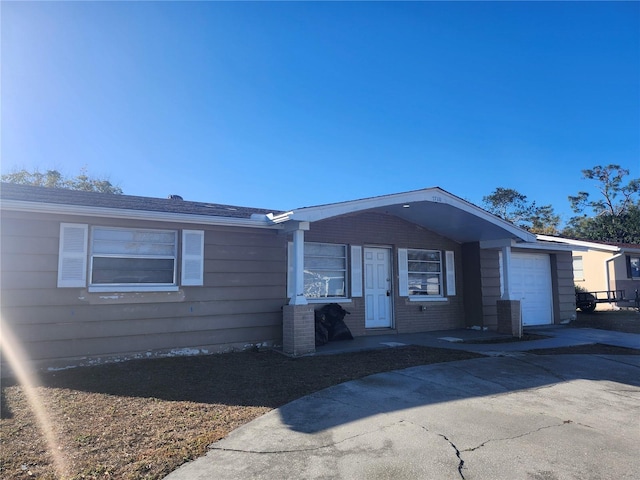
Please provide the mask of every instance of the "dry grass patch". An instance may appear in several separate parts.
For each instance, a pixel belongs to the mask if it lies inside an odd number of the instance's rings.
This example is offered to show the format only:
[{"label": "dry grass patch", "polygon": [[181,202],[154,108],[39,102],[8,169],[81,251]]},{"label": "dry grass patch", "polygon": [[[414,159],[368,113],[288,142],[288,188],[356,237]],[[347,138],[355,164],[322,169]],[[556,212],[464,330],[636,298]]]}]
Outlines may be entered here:
[{"label": "dry grass patch", "polygon": [[[291,359],[274,352],[246,352],[211,356],[134,361],[44,374],[37,390],[53,422],[59,450],[68,465],[68,479],[160,479],[183,463],[203,455],[210,444],[226,436],[230,431],[271,410],[300,397],[335,384],[376,373],[426,364],[475,358],[480,355],[460,351],[409,346],[400,348],[345,354]],[[2,402],[0,476],[4,479],[54,479],[55,474],[51,458],[19,384],[2,385]]]}]

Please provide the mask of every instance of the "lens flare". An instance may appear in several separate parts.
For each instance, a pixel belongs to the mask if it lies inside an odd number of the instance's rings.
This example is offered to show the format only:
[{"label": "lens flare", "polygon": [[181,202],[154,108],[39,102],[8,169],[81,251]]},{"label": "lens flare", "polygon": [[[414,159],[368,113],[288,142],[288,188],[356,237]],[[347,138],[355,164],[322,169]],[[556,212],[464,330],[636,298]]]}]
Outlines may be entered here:
[{"label": "lens flare", "polygon": [[55,470],[58,478],[64,478],[69,476],[65,459],[59,448],[50,418],[37,391],[37,377],[28,367],[27,357],[5,321],[0,316],[0,348],[22,388],[39,427],[44,437],[52,457]]}]

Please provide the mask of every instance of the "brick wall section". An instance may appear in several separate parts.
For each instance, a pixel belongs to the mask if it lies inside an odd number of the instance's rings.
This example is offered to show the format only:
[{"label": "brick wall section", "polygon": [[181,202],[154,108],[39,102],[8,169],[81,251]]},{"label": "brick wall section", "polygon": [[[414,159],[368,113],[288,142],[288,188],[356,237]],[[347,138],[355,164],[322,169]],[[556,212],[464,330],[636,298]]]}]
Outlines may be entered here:
[{"label": "brick wall section", "polygon": [[518,300],[497,300],[497,329],[498,333],[510,335],[520,338],[522,335],[522,327],[520,301]]},{"label": "brick wall section", "polygon": [[313,305],[285,305],[283,308],[283,352],[289,355],[296,356],[304,355],[315,352],[315,333],[314,312]]},{"label": "brick wall section", "polygon": [[[393,330],[399,333],[408,333],[459,328],[465,326],[463,299],[463,280],[461,246],[457,243],[419,226],[405,221],[394,216],[370,212],[365,212],[312,223],[309,231],[305,233],[305,241],[314,242],[343,243],[341,244],[391,248],[393,305],[395,326]],[[456,282],[456,296],[448,297],[446,302],[410,302],[408,298],[398,296],[398,267],[397,248],[416,248],[455,252]],[[389,333],[388,329],[365,329],[365,307],[364,300],[361,296],[341,305],[352,314],[345,317],[345,322],[354,336],[359,336]],[[317,310],[324,304],[313,304]],[[424,312],[420,307],[425,306]]]}]

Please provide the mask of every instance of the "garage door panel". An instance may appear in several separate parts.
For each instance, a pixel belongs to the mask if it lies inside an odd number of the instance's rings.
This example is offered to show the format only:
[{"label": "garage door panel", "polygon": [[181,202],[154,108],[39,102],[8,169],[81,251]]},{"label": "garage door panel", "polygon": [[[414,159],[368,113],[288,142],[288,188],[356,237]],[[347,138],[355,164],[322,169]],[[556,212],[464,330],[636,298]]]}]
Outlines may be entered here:
[{"label": "garage door panel", "polygon": [[512,298],[521,300],[523,326],[553,324],[552,292],[550,259],[548,254],[513,253],[511,261],[511,288]]}]

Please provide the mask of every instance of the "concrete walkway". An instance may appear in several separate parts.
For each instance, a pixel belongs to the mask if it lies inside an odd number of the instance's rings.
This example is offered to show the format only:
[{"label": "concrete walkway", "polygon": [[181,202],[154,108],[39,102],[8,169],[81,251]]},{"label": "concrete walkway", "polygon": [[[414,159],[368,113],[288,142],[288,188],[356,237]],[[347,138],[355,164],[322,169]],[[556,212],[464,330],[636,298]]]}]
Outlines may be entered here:
[{"label": "concrete walkway", "polygon": [[640,335],[560,326],[531,328],[528,332],[550,337],[542,340],[499,343],[464,343],[500,337],[490,331],[462,330],[405,335],[370,336],[349,341],[331,343],[318,349],[318,355],[409,345],[462,349],[488,355],[479,359],[415,367],[375,375],[338,385],[302,398],[273,411],[240,428],[212,446],[207,455],[174,471],[168,480],[301,478],[306,479],[532,479],[549,480],[599,478],[635,479],[640,477],[640,356],[578,355],[535,356],[526,351],[597,343],[640,349]]},{"label": "concrete walkway", "polygon": [[214,444],[206,456],[185,465],[168,476],[169,480],[227,479],[456,479],[537,480],[590,479],[640,479],[640,356],[570,355],[534,355],[523,353],[516,356],[496,356],[464,361],[414,367],[403,370],[378,374],[338,385],[299,399],[269,413],[232,432],[228,437]]},{"label": "concrete walkway", "polygon": [[553,326],[533,327],[525,329],[525,333],[532,333],[550,338],[531,341],[518,341],[499,343],[482,343],[491,340],[506,340],[512,337],[487,331],[464,329],[409,334],[379,335],[355,338],[355,340],[332,342],[317,348],[316,355],[322,355],[379,349],[408,345],[418,345],[430,347],[445,348],[465,350],[492,356],[514,352],[524,352],[532,350],[594,344],[596,343],[631,348],[640,349],[640,334],[634,334],[586,328],[575,328],[562,325]]}]

